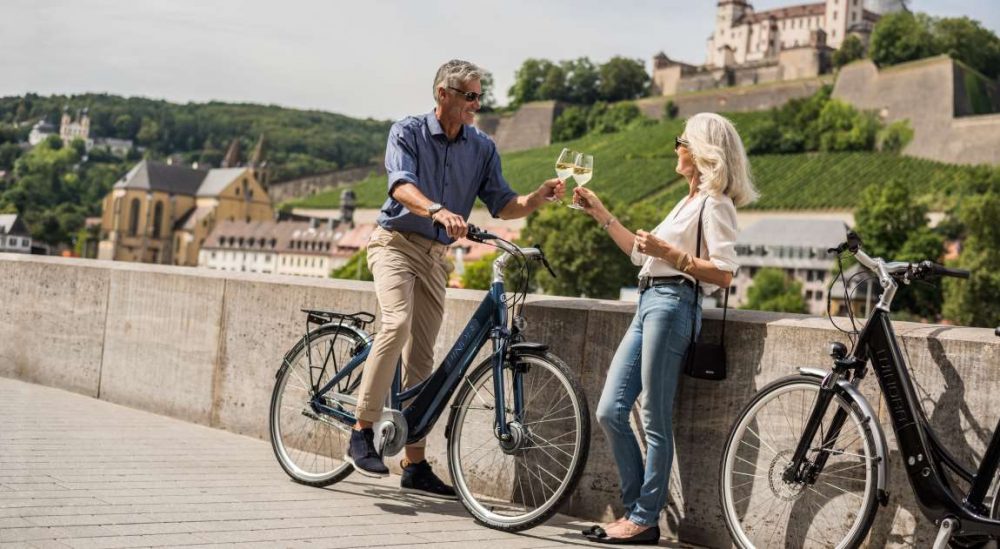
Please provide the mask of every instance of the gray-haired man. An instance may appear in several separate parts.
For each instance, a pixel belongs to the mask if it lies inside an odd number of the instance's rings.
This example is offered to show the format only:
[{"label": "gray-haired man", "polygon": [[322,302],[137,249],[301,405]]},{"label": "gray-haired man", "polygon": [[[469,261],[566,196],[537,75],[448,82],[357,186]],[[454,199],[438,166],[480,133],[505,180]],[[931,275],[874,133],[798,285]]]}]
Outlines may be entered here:
[{"label": "gray-haired man", "polygon": [[[427,114],[404,118],[391,126],[385,160],[388,177],[388,197],[382,208],[377,227],[368,245],[368,264],[373,275],[381,317],[381,328],[366,363],[358,395],[357,420],[346,458],[362,474],[379,477],[389,473],[373,443],[372,423],[379,419],[391,385],[398,357],[403,356],[403,386],[414,386],[433,370],[433,349],[443,315],[446,286],[451,267],[446,255],[448,245],[467,234],[467,219],[477,197],[483,201],[493,216],[508,219],[524,217],[552,198],[562,198],[566,186],[558,179],[547,180],[529,195],[517,195],[503,178],[499,154],[492,140],[471,125],[480,106],[482,69],[469,62],[453,59],[439,68],[434,81],[435,110]],[[441,482],[424,459],[424,440],[405,447],[402,489],[442,497],[455,498],[453,489]]]}]

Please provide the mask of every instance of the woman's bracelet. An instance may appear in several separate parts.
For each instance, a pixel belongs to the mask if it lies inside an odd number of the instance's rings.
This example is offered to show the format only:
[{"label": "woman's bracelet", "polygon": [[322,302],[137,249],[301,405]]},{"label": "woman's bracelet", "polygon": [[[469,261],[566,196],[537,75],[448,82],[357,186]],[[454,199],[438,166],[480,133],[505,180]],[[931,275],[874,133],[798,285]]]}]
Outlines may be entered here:
[{"label": "woman's bracelet", "polygon": [[618,220],[614,217],[612,217],[602,225],[602,229],[604,230],[608,230],[611,225]]}]

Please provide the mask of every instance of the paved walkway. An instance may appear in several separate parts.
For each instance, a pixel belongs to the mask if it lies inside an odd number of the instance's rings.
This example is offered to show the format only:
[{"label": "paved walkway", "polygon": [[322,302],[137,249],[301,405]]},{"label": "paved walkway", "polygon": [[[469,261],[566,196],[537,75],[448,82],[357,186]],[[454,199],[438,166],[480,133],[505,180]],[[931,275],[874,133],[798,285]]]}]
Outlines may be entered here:
[{"label": "paved walkway", "polygon": [[[575,545],[594,547],[577,533],[587,523],[558,515],[547,524],[519,534],[507,534],[476,525],[458,502],[441,502],[418,497],[401,497],[397,476],[375,481],[355,475],[324,490],[292,483],[278,465],[267,442],[108,403],[61,390],[0,378],[0,547],[66,547],[97,548],[154,546],[327,547],[494,547],[527,548]],[[683,547],[663,541],[662,546]]]}]

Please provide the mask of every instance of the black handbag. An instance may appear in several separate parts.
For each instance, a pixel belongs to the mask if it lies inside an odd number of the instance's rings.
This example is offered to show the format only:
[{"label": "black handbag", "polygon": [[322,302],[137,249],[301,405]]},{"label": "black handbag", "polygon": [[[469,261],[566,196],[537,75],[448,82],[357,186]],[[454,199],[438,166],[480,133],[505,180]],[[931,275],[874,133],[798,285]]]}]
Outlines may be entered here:
[{"label": "black handbag", "polygon": [[[704,341],[701,336],[696,342],[695,337],[697,308],[695,308],[695,316],[692,320],[692,335],[685,359],[684,373],[693,378],[713,380],[724,380],[727,372],[726,356],[724,343],[726,319],[728,307],[729,287],[725,291],[723,321],[719,343],[711,343]],[[696,244],[696,258],[700,257],[702,234],[702,219],[705,205],[704,201],[699,214]],[[695,289],[695,305],[700,291],[700,283],[696,278]]]}]

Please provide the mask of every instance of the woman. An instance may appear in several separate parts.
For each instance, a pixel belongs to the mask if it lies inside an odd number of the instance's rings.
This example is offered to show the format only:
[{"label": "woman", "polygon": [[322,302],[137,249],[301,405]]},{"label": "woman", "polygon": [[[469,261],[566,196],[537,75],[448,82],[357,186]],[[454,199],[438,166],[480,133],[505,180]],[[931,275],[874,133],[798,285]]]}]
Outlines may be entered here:
[{"label": "woman", "polygon": [[[633,233],[619,223],[591,190],[577,186],[573,197],[609,234],[622,251],[641,267],[639,274],[640,299],[636,314],[612,361],[597,411],[597,419],[609,440],[619,472],[625,515],[616,521],[584,532],[590,540],[605,543],[656,543],[659,538],[658,517],[667,500],[669,475],[673,457],[672,412],[675,390],[692,334],[692,322],[700,328],[702,295],[695,296],[695,279],[706,294],[720,287],[728,287],[738,266],[734,246],[737,233],[736,208],[752,202],[758,196],[750,177],[748,160],[740,137],[731,122],[717,114],[701,113],[688,120],[683,135],[674,140],[678,159],[676,171],[688,181],[689,192],[651,233],[641,230]],[[641,419],[647,445],[645,468],[639,446],[629,423],[629,412],[641,392]],[[695,248],[700,214],[702,218],[702,248],[699,254]]]}]

